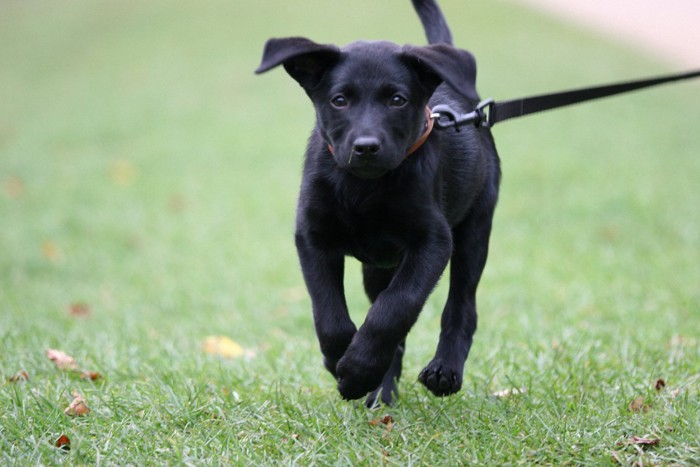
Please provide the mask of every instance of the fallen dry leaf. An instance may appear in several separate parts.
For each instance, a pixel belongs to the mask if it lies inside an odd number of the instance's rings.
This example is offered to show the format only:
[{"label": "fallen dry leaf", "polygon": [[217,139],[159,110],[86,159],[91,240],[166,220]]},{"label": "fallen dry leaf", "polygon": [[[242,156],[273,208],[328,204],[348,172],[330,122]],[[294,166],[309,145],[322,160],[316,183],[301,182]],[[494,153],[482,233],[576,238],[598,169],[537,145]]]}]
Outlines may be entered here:
[{"label": "fallen dry leaf", "polygon": [[296,441],[300,440],[300,435],[297,433],[293,433],[290,438],[282,438],[282,440],[283,442]]},{"label": "fallen dry leaf", "polygon": [[659,378],[661,379],[657,379],[655,386],[656,391],[661,391],[666,385],[664,379]]},{"label": "fallen dry leaf", "polygon": [[634,445],[635,446],[640,446],[643,448],[649,446],[657,446],[660,442],[659,438],[633,436],[625,440],[617,442],[616,445],[621,446],[626,446],[624,445],[630,446]]},{"label": "fallen dry leaf", "polygon": [[94,381],[102,378],[102,374],[98,372],[90,372],[82,371],[80,374],[80,378],[83,379],[89,379],[92,381]]},{"label": "fallen dry leaf", "polygon": [[374,419],[369,422],[370,426],[377,426],[381,424],[385,425],[385,428],[382,434],[382,437],[386,437],[389,436],[395,423],[394,418],[390,415],[386,415],[383,417]]},{"label": "fallen dry leaf", "polygon": [[23,370],[7,378],[8,383],[16,383],[22,381],[27,381],[29,378],[28,372],[24,370]]},{"label": "fallen dry leaf", "polygon": [[53,349],[47,349],[46,352],[47,357],[54,362],[59,369],[66,370],[78,370],[78,366],[74,358],[59,350]]},{"label": "fallen dry leaf", "polygon": [[527,388],[523,387],[519,388],[514,388],[497,391],[493,393],[494,398],[495,397],[502,398],[506,398],[515,395],[523,394],[527,393]]},{"label": "fallen dry leaf", "polygon": [[78,392],[73,392],[74,400],[70,404],[64,411],[65,414],[72,416],[83,416],[89,413],[90,410],[85,401],[83,397]]},{"label": "fallen dry leaf", "polygon": [[250,351],[247,352],[240,344],[225,336],[210,336],[205,338],[202,345],[204,352],[226,358],[238,358],[247,355],[251,355]]},{"label": "fallen dry leaf", "polygon": [[394,422],[394,418],[390,415],[385,415],[384,417],[371,420],[369,423],[372,426],[376,426],[380,424],[380,423],[388,426],[393,426]]},{"label": "fallen dry leaf", "polygon": [[56,447],[61,449],[65,451],[69,451],[70,449],[70,439],[64,434],[62,434],[58,439],[55,444]]},{"label": "fallen dry leaf", "polygon": [[632,400],[628,406],[628,411],[637,413],[639,412],[646,413],[651,409],[651,404],[645,404],[645,399],[641,396]]},{"label": "fallen dry leaf", "polygon": [[47,357],[54,362],[59,369],[72,372],[77,375],[82,379],[87,379],[94,381],[102,378],[102,374],[98,372],[86,371],[81,369],[74,358],[62,351],[54,349],[47,349],[46,352]]},{"label": "fallen dry leaf", "polygon": [[628,444],[632,445],[651,446],[655,446],[659,444],[660,440],[659,438],[651,438],[643,437],[633,436],[628,439]]},{"label": "fallen dry leaf", "polygon": [[81,302],[77,302],[69,305],[68,311],[71,316],[82,317],[87,316],[91,314],[91,310],[89,306],[85,303]]}]

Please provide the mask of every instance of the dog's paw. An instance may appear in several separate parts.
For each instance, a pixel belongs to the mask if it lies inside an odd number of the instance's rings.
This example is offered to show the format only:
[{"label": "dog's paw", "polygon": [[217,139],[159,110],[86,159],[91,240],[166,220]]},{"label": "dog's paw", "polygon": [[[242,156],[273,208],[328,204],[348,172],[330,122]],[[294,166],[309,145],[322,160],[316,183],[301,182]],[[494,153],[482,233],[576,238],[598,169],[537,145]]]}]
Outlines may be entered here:
[{"label": "dog's paw", "polygon": [[381,371],[377,371],[368,366],[363,368],[359,368],[350,363],[345,364],[345,358],[342,358],[337,367],[337,372],[338,390],[343,398],[347,400],[359,399],[375,389],[381,384],[382,376]]},{"label": "dog's paw", "polygon": [[338,389],[342,397],[347,400],[359,399],[379,387],[382,383],[383,378],[391,362],[391,358],[380,358],[383,356],[363,353],[353,351],[352,345],[338,363],[336,367],[336,375],[338,383]]},{"label": "dog's paw", "polygon": [[420,382],[436,396],[446,396],[457,392],[461,389],[462,383],[462,372],[454,369],[449,366],[438,361],[432,361],[423,369],[419,375]]}]

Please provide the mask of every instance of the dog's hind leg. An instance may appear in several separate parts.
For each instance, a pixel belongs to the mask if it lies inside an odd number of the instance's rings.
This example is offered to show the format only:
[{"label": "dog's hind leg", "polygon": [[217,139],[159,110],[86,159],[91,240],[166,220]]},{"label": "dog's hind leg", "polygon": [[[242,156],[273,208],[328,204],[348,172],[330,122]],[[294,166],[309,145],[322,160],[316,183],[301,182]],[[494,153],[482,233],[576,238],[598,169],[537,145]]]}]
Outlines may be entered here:
[{"label": "dog's hind leg", "polygon": [[[391,366],[385,375],[380,386],[368,395],[365,403],[367,407],[371,407],[376,406],[378,396],[384,404],[391,405],[398,394],[397,384],[401,374],[403,357],[405,345],[405,340],[400,343],[395,352]],[[371,302],[373,303],[381,292],[387,287],[393,277],[395,270],[378,268],[367,265],[363,265],[363,284],[367,295]]]},{"label": "dog's hind leg", "polygon": [[363,284],[365,292],[371,303],[374,303],[381,292],[387,288],[393,277],[395,272],[393,268],[389,269],[376,267],[365,264],[363,264]]},{"label": "dog's hind leg", "polygon": [[440,338],[434,358],[420,373],[419,380],[433,393],[438,396],[449,395],[461,390],[464,365],[469,353],[477,324],[476,302],[475,298],[477,286],[486,261],[491,227],[494,202],[488,202],[483,194],[469,215],[453,229],[454,250],[451,260],[450,288],[447,301],[442,315]]}]

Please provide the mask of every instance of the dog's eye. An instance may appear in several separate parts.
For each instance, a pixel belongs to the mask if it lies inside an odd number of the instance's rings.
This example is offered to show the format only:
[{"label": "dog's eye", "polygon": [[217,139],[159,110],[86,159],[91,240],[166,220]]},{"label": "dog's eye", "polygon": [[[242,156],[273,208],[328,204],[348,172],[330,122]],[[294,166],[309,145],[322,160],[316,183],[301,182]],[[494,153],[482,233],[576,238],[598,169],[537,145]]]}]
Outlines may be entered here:
[{"label": "dog's eye", "polygon": [[331,98],[330,102],[333,107],[338,108],[344,108],[348,106],[348,101],[345,96],[339,94]]},{"label": "dog's eye", "polygon": [[396,94],[389,100],[389,105],[393,107],[403,107],[408,101],[405,97],[400,94]]}]

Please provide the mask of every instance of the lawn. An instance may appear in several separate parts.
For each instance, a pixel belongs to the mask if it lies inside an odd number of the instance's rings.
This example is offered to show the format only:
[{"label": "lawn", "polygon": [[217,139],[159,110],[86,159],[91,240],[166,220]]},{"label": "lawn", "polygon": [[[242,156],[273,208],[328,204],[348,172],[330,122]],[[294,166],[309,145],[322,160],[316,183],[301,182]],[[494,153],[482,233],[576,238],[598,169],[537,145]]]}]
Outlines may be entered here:
[{"label": "lawn", "polygon": [[[321,42],[343,44],[359,38],[423,44],[422,32],[408,1],[354,1],[352,10],[328,0],[170,2],[8,0],[0,9],[0,464],[231,464],[448,465],[471,464],[692,464],[700,461],[700,183],[700,87],[697,82],[671,85],[501,124],[494,129],[504,173],[487,268],[479,290],[480,322],[461,394],[435,399],[415,380],[436,346],[446,281],[434,293],[408,339],[401,396],[397,406],[372,410],[341,400],[322,364],[293,243],[294,209],[306,136],[313,122],[313,110],[299,87],[281,71],[254,77],[266,37],[304,34]],[[474,52],[479,65],[480,94],[501,99],[676,71],[640,54],[504,2],[442,2],[457,44]],[[347,267],[348,303],[358,321],[367,309],[356,262]],[[239,345],[226,357],[203,346],[209,336],[224,336]],[[61,369],[46,356],[47,349],[60,349],[75,358],[75,369]],[[64,414],[76,393],[91,410],[82,416]],[[71,444],[56,447],[63,434]]]}]

